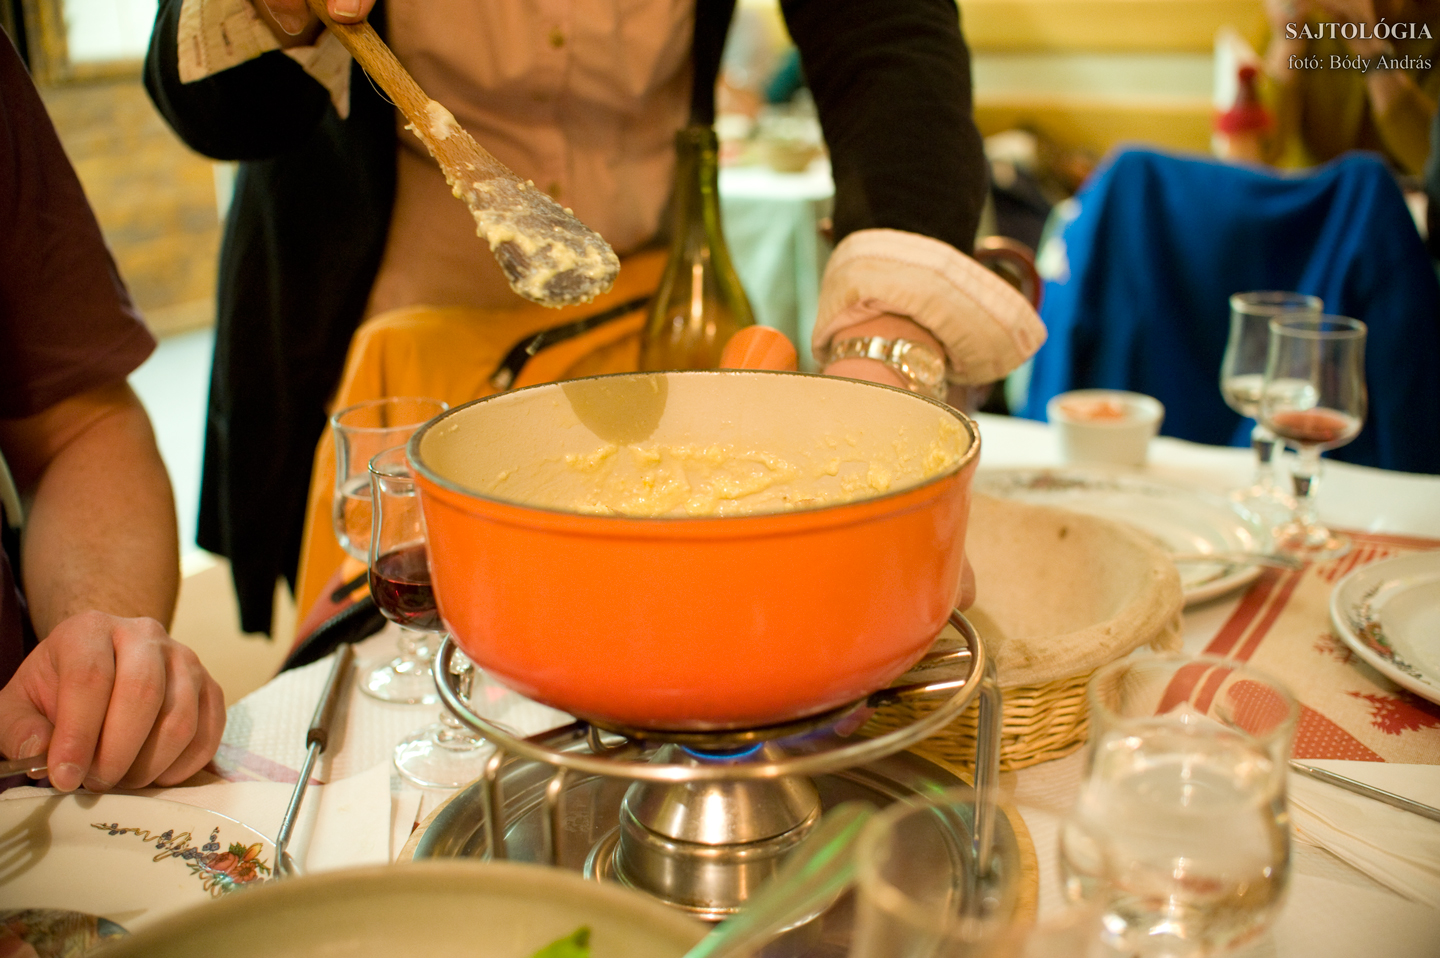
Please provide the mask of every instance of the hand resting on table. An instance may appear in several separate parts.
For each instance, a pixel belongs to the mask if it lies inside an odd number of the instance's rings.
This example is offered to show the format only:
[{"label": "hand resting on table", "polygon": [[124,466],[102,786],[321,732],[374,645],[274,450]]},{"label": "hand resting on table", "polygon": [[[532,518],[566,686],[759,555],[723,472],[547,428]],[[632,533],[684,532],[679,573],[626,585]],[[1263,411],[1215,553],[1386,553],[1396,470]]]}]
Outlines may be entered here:
[{"label": "hand resting on table", "polygon": [[170,637],[155,619],[125,618],[92,611],[65,618],[25,659],[10,682],[0,692],[0,748],[7,757],[23,758],[48,752],[50,782],[58,789],[71,792],[82,785],[93,791],[181,783],[203,767],[216,751],[225,726],[224,695],[192,651]]}]

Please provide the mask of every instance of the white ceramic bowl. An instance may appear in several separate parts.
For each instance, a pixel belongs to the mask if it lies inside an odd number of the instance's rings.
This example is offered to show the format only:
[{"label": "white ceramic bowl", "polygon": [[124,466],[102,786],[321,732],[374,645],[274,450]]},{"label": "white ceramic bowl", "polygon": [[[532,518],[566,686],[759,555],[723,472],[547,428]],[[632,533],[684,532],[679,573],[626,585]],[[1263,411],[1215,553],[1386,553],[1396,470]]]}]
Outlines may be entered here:
[{"label": "white ceramic bowl", "polygon": [[593,958],[678,958],[707,933],[708,927],[638,892],[614,884],[589,881],[577,873],[529,864],[451,860],[328,872],[270,883],[177,913],[99,951],[106,958],[252,958],[342,958],[461,955],[471,958],[527,958],[549,943],[588,925]]},{"label": "white ceramic bowl", "polygon": [[1063,457],[1068,462],[1097,462],[1138,467],[1146,462],[1149,441],[1158,433],[1164,414],[1163,405],[1153,397],[1133,392],[1103,389],[1085,389],[1058,394],[1047,403],[1047,419],[1058,432]]}]

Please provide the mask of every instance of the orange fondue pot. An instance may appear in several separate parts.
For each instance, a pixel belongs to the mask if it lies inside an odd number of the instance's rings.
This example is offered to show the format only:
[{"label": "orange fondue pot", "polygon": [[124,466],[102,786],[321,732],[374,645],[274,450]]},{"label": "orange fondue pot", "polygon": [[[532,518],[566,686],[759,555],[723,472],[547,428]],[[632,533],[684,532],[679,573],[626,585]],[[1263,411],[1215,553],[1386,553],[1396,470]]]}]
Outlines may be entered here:
[{"label": "orange fondue pot", "polygon": [[[958,599],[971,482],[980,451],[977,426],[959,411],[909,392],[859,381],[794,373],[729,370],[625,374],[537,386],[486,398],[449,410],[422,428],[408,446],[426,519],[433,582],[441,612],[457,644],[480,668],[521,694],[602,726],[688,731],[748,728],[788,721],[857,701],[903,673],[928,649]],[[672,513],[650,514],[678,502]]]}]

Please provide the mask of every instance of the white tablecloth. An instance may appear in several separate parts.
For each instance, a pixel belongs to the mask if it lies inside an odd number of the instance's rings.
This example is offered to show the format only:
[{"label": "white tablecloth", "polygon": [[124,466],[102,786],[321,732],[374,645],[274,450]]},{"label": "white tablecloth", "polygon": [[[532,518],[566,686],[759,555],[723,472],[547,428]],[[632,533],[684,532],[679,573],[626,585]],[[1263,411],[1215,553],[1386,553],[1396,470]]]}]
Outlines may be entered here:
[{"label": "white tablecloth", "polygon": [[[1440,955],[1440,900],[1423,905],[1401,898],[1324,850],[1297,842],[1289,897],[1276,928],[1245,953],[1245,958],[1275,955],[1287,958],[1347,958],[1366,954],[1431,958]],[[1380,533],[1399,533],[1440,538],[1440,477],[1410,475],[1327,461],[1317,495],[1320,519],[1334,526]],[[1255,462],[1251,450],[1211,447],[1161,437],[1153,441],[1145,474],[1194,484],[1218,493],[1250,484]],[[981,415],[981,469],[1057,465],[1061,462],[1057,439],[1047,425],[1033,421]],[[1083,755],[1079,753],[1002,777],[1018,801],[1056,809],[1066,808],[1078,789]],[[1200,653],[1229,618],[1239,600],[1239,593],[1186,609],[1184,640],[1188,652]],[[1032,824],[1040,861],[1054,863],[1055,833],[1044,821]],[[1345,775],[1372,780],[1378,776],[1369,763],[1320,763],[1345,766]],[[1042,879],[1053,893],[1056,881],[1053,868],[1042,868]],[[1434,805],[1440,793],[1407,796]],[[1417,828],[1431,824],[1417,819]]]},{"label": "white tablecloth", "polygon": [[[1434,958],[1440,954],[1440,901],[1426,907],[1397,896],[1321,849],[1298,846],[1290,895],[1278,927],[1248,954],[1304,958],[1344,958],[1371,954],[1394,958]],[[281,676],[232,707],[221,760],[258,778],[293,778],[304,757],[304,731],[329,668],[328,660]],[[1321,519],[1332,524],[1374,532],[1403,533],[1440,538],[1440,477],[1413,476],[1342,464],[1328,464],[1319,493]],[[387,763],[394,742],[434,717],[435,708],[385,705],[353,691],[341,716],[344,728],[319,772],[320,780],[337,781]],[[1207,447],[1164,438],[1154,441],[1148,474],[1190,482],[1218,492],[1248,484],[1253,468],[1250,450]],[[981,415],[982,469],[1059,463],[1055,437],[1043,423]],[[1064,804],[1078,785],[1079,754],[1007,776],[1004,784],[1022,801]],[[479,711],[529,734],[555,726],[564,716],[492,685],[483,685],[474,696]],[[1194,607],[1186,612],[1185,642],[1188,650],[1201,650],[1239,602],[1237,594]],[[397,852],[410,826],[444,798],[444,793],[419,793],[397,787],[410,801],[397,800],[392,853]],[[361,644],[361,656],[382,654],[394,639],[387,631]],[[1041,859],[1053,854],[1053,835],[1035,835]],[[1434,805],[1440,796],[1417,794],[1409,797]]]}]

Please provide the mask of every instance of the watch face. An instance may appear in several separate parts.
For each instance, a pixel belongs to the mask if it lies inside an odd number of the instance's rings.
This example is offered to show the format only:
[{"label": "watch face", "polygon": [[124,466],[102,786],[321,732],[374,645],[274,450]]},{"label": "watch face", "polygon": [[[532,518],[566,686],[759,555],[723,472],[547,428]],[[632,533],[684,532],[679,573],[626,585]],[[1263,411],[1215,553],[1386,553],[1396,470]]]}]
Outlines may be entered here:
[{"label": "watch face", "polygon": [[945,377],[945,363],[943,358],[933,350],[922,344],[908,342],[900,358],[912,376],[921,383],[927,386],[934,387],[943,382]]}]

